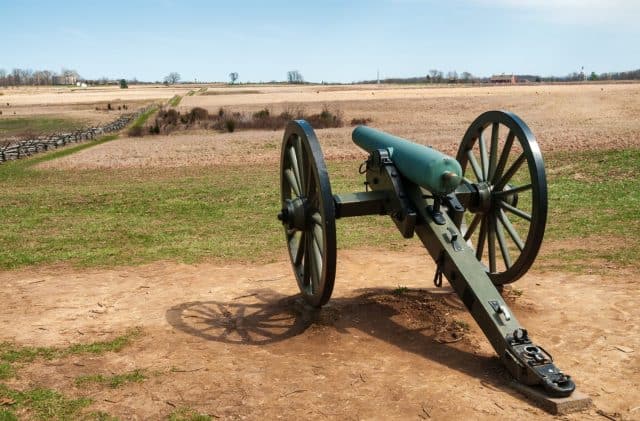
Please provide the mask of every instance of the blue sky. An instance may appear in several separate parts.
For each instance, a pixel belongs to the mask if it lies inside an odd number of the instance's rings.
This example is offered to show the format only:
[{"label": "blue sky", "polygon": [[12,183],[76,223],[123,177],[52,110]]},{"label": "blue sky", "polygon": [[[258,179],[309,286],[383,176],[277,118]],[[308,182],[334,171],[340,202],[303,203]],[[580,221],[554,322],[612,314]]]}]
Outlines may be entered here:
[{"label": "blue sky", "polygon": [[0,68],[10,71],[13,67],[59,70],[63,67],[75,69],[84,77],[136,78],[149,81],[160,80],[171,71],[180,72],[183,80],[226,81],[230,72],[238,72],[240,81],[285,80],[287,70],[299,70],[306,80],[347,82],[375,78],[378,68],[382,77],[404,77],[424,75],[431,69],[465,71],[482,76],[498,73],[565,75],[584,67],[587,72],[621,71],[640,68],[640,0],[378,0],[252,1],[248,0],[208,1],[126,1],[112,0],[101,2],[65,0],[56,1],[0,0]]}]

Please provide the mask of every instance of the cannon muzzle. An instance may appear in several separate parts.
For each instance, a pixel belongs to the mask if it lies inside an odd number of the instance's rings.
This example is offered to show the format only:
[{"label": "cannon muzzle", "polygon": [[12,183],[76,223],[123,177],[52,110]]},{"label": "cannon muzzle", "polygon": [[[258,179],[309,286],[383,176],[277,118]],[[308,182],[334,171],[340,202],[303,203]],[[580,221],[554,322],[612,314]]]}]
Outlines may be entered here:
[{"label": "cannon muzzle", "polygon": [[405,178],[437,195],[445,195],[454,191],[462,181],[462,169],[457,160],[430,147],[417,144],[381,131],[364,126],[359,126],[352,132],[352,139],[356,144],[369,153],[379,149],[386,149],[390,157],[398,170]]}]

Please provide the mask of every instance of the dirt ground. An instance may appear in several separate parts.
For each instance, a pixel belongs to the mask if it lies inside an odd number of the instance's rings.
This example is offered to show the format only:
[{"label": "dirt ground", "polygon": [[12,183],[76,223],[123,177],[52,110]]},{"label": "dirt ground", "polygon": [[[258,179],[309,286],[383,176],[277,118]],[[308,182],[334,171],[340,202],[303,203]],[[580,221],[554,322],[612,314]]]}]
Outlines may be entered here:
[{"label": "dirt ground", "polygon": [[[455,294],[446,286],[440,290],[431,285],[435,267],[425,251],[410,244],[404,251],[340,250],[334,298],[315,320],[309,320],[296,310],[297,287],[287,258],[260,265],[158,262],[144,266],[81,270],[58,266],[0,272],[0,324],[0,340],[26,345],[61,346],[110,339],[137,325],[144,334],[120,352],[91,357],[73,356],[51,361],[39,360],[26,366],[6,385],[19,389],[35,385],[63,391],[70,396],[90,396],[95,400],[91,407],[125,419],[159,419],[184,406],[224,419],[553,419],[509,387],[509,378],[488,343]],[[454,154],[467,127],[476,116],[489,109],[512,109],[531,126],[544,151],[640,147],[640,84],[610,85],[426,89],[422,88],[368,87],[236,88],[260,93],[204,95],[182,98],[181,111],[200,105],[213,111],[222,106],[245,112],[268,106],[277,111],[298,104],[314,111],[325,105],[341,109],[347,122],[356,117],[372,117],[374,126]],[[508,303],[535,341],[553,354],[559,367],[573,376],[580,390],[593,398],[594,406],[586,412],[560,417],[569,420],[640,419],[640,299],[636,274],[618,269],[581,274],[535,271],[536,267],[509,292]],[[282,132],[252,132],[220,133],[198,131],[137,139],[121,138],[42,165],[48,168],[109,168],[236,164],[278,161]],[[80,375],[122,373],[138,368],[152,373],[147,381],[118,388],[76,387],[73,381]],[[350,127],[317,131],[327,160],[350,159],[364,156],[350,141]],[[155,98],[153,89],[129,91],[132,99]],[[22,100],[27,107],[47,98]],[[177,93],[166,90],[163,99]]]},{"label": "dirt ground", "polygon": [[[83,271],[53,268],[0,273],[2,339],[35,345],[61,345],[111,338],[133,326],[142,326],[143,336],[121,352],[92,357],[81,356],[31,364],[7,385],[21,388],[33,383],[78,395],[90,395],[95,401],[92,407],[126,419],[157,419],[170,413],[177,407],[188,407],[224,419],[430,419],[552,419],[509,387],[507,375],[484,337],[447,284],[440,290],[430,284],[434,267],[424,252],[417,247],[401,252],[353,250],[339,252],[338,273],[333,298],[317,320],[309,322],[296,311],[294,300],[297,289],[287,260],[258,266],[197,264],[193,265],[159,262],[145,266]],[[637,355],[640,348],[640,300],[634,278],[628,274],[596,275],[548,274],[532,272],[517,283],[509,299],[510,307],[537,342],[553,354],[558,365],[573,376],[580,390],[592,397],[595,405],[589,411],[562,417],[569,420],[604,419],[596,411],[626,419],[640,419],[640,366]],[[154,373],[146,382],[117,388],[77,388],[72,382],[78,375],[120,373],[142,367]]]}]

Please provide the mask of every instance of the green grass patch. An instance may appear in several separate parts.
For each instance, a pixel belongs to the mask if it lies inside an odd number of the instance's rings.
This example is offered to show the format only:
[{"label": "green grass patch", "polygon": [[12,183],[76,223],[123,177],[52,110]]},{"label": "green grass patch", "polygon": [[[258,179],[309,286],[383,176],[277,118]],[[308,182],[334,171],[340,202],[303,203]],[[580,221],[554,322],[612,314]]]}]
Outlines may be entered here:
[{"label": "green grass patch", "polygon": [[0,138],[13,136],[18,137],[36,136],[54,133],[65,132],[69,132],[81,129],[86,126],[86,122],[80,120],[65,118],[58,118],[39,116],[34,116],[30,117],[24,117],[6,118],[0,119]]},{"label": "green grass patch", "polygon": [[[81,267],[139,264],[166,259],[189,263],[217,259],[251,262],[271,261],[283,257],[285,248],[282,226],[275,217],[279,209],[279,175],[277,165],[265,165],[162,169],[82,170],[67,171],[31,169],[30,164],[40,157],[0,166],[0,218],[4,223],[0,235],[0,269],[9,269],[33,265],[65,262]],[[550,154],[546,157],[549,176],[549,216],[545,241],[550,242],[586,238],[606,238],[602,244],[585,244],[574,261],[599,258],[621,265],[640,267],[640,220],[637,216],[640,205],[639,150]],[[403,240],[388,217],[370,216],[340,220],[337,224],[339,248],[368,247],[382,249],[401,249],[417,239]],[[363,191],[363,177],[357,174],[358,162],[329,163],[333,193]],[[613,237],[622,246],[606,247]]]},{"label": "green grass patch", "polygon": [[[88,148],[117,139],[117,134],[103,136],[96,140],[73,146],[68,146],[54,151],[46,152],[30,158],[6,162],[0,165],[0,178],[9,185],[12,180],[18,180],[31,177],[35,172],[29,169],[35,165],[44,162],[64,157]],[[30,171],[28,174],[24,171]]]},{"label": "green grass patch", "polygon": [[640,149],[631,150],[558,153],[547,157],[549,193],[549,213],[545,238],[550,241],[589,238],[600,238],[600,243],[591,241],[580,248],[563,251],[559,257],[568,262],[590,259],[602,259],[624,265],[640,267],[640,218],[638,218],[640,206],[640,178],[637,173],[640,166]]},{"label": "green grass patch", "polygon": [[147,379],[148,377],[145,370],[137,369],[127,373],[105,376],[101,374],[87,375],[78,377],[75,382],[76,386],[82,386],[91,383],[93,383],[107,386],[111,388],[116,388],[129,383],[138,383]]},{"label": "green grass patch", "polygon": [[118,352],[128,345],[135,339],[141,336],[142,332],[139,328],[128,330],[126,333],[108,341],[101,341],[84,344],[76,344],[65,347],[40,347],[20,346],[7,342],[0,343],[0,361],[7,363],[24,363],[33,361],[37,358],[52,359],[65,357],[71,355],[91,354],[98,355],[110,352]]},{"label": "green grass patch", "polygon": [[[182,97],[183,96],[177,95],[176,95],[169,99],[168,104],[169,106],[174,107],[178,106],[181,101]],[[191,95],[187,94],[189,96],[193,95],[192,91],[190,91]]]},{"label": "green grass patch", "polygon": [[398,296],[404,295],[405,294],[409,291],[408,287],[399,285],[399,286],[392,290],[392,294]]},{"label": "green grass patch", "polygon": [[0,362],[0,380],[4,380],[10,378],[14,376],[15,372],[11,364],[7,362]]},{"label": "green grass patch", "polygon": [[8,420],[16,419],[13,409],[25,408],[31,416],[30,418],[45,420],[57,419],[58,420],[66,420],[77,419],[84,408],[91,404],[91,399],[87,398],[69,398],[54,390],[40,388],[36,388],[25,391],[20,391],[12,389],[3,384],[0,384],[0,400],[8,402],[7,407],[3,410],[4,414],[0,411],[0,420],[4,418]]},{"label": "green grass patch", "polygon": [[[0,178],[0,187],[7,193],[0,196],[0,214],[5,228],[0,231],[0,241],[7,246],[0,249],[0,267],[9,269],[37,264],[67,262],[80,267],[137,264],[164,259],[191,262],[214,258],[242,261],[263,261],[281,257],[284,249],[284,235],[282,227],[275,217],[280,207],[278,170],[273,164],[269,166],[201,168],[64,171],[22,171],[19,176]],[[383,217],[366,217],[341,221],[338,225],[340,247],[367,246],[387,247],[405,243],[389,220]],[[336,191],[363,190],[356,176],[358,163],[338,163],[331,166]]]},{"label": "green grass patch", "polygon": [[88,414],[88,416],[82,418],[86,420],[105,421],[119,421],[119,418],[102,411],[95,411]]},{"label": "green grass patch", "polygon": [[193,96],[196,92],[197,91],[191,90],[185,95],[188,96]]},{"label": "green grass patch", "polygon": [[18,419],[14,412],[10,410],[6,409],[0,409],[0,421],[18,421]]},{"label": "green grass patch", "polygon": [[131,125],[132,129],[134,127],[143,127],[147,121],[153,114],[157,112],[158,108],[158,107],[154,105],[135,119]]},{"label": "green grass patch", "polygon": [[212,417],[208,415],[199,413],[191,408],[178,408],[173,412],[169,415],[168,420],[171,421],[208,421],[212,420]]}]

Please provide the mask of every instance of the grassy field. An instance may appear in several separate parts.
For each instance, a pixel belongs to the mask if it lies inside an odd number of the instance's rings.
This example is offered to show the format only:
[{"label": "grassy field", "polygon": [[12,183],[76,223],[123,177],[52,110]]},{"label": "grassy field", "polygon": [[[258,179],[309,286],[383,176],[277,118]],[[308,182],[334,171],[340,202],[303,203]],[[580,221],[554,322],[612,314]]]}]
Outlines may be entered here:
[{"label": "grassy field", "polygon": [[[191,262],[220,259],[255,262],[270,261],[284,256],[282,228],[275,217],[279,206],[278,168],[272,165],[254,166],[193,167],[169,169],[85,170],[79,171],[35,170],[31,165],[91,146],[86,144],[31,159],[9,163],[0,167],[0,187],[4,193],[0,200],[0,217],[4,222],[0,240],[5,245],[0,252],[0,268],[5,269],[64,262],[81,267],[139,264],[164,259]],[[568,267],[585,260],[604,259],[618,265],[639,267],[640,223],[637,218],[637,210],[640,206],[640,180],[636,177],[640,162],[637,149],[605,152],[559,153],[547,155],[550,212],[545,240],[549,243],[594,238],[601,240],[587,242],[577,241],[578,246],[549,252],[548,258],[561,257]],[[385,217],[365,217],[338,221],[339,248],[363,247],[396,248],[409,244],[398,235],[393,224]],[[361,180],[357,173],[358,162],[347,161],[329,164],[334,193],[361,190]]]},{"label": "grassy field", "polygon": [[[92,399],[86,397],[70,398],[57,391],[38,387],[26,390],[16,390],[0,382],[0,400],[7,408],[0,408],[0,420],[7,421],[20,419],[16,415],[23,417],[27,414],[34,419],[90,419],[99,420],[112,419],[108,414],[101,412],[83,412],[84,408],[92,403]],[[64,348],[56,347],[39,347],[17,346],[9,342],[0,343],[0,380],[5,380],[14,377],[17,371],[23,369],[29,364],[38,359],[51,360],[59,360],[70,356],[88,354],[96,356],[111,352],[118,352],[142,335],[141,329],[133,329],[111,340],[81,344],[74,344]],[[130,382],[140,382],[148,378],[143,370],[134,370],[127,373],[105,376],[100,374],[81,376],[76,379],[76,386],[85,386],[88,382],[115,388]]]},{"label": "grassy field", "polygon": [[16,136],[35,136],[54,133],[74,131],[80,129],[86,125],[85,121],[73,119],[33,116],[31,117],[24,117],[0,119],[0,138]]}]

